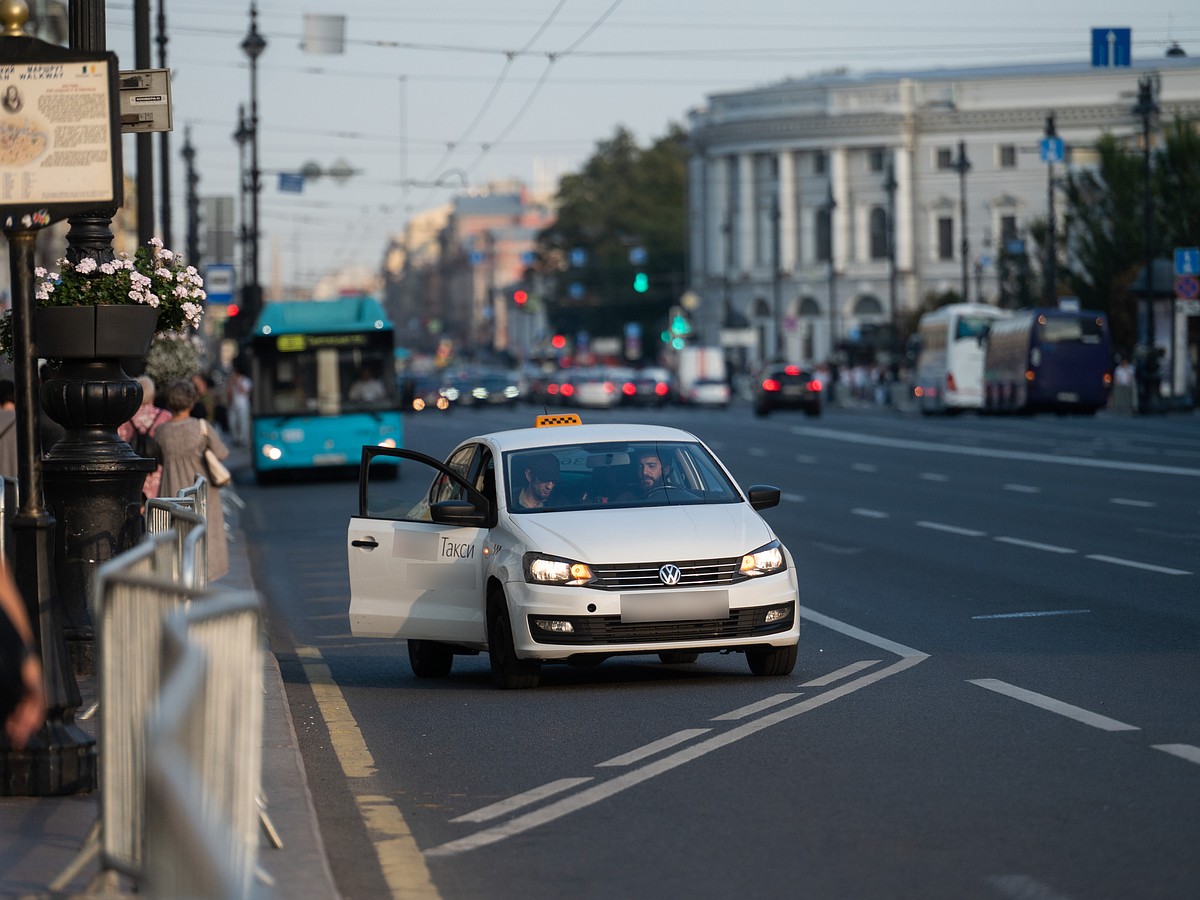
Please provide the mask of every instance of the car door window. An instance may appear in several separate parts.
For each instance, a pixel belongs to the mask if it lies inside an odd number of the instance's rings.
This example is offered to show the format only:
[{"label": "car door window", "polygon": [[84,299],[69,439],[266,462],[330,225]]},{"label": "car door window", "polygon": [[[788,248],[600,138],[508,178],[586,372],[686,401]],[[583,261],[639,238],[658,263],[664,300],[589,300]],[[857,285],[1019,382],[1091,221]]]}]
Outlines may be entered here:
[{"label": "car door window", "polygon": [[[360,483],[360,517],[427,522],[431,521],[430,503],[451,499],[467,499],[477,503],[482,499],[468,478],[477,464],[477,446],[461,448],[445,463],[414,451],[367,448],[371,456]],[[397,478],[397,460],[401,461]]]}]

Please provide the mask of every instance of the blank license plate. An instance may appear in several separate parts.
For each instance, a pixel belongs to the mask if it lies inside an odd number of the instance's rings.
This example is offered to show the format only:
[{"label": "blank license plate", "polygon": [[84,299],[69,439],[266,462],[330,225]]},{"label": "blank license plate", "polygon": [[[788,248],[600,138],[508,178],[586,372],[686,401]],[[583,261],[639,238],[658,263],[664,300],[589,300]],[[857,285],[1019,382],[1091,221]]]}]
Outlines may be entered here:
[{"label": "blank license plate", "polygon": [[622,595],[621,603],[621,622],[685,621],[690,620],[723,620],[729,616],[728,591],[677,591]]}]

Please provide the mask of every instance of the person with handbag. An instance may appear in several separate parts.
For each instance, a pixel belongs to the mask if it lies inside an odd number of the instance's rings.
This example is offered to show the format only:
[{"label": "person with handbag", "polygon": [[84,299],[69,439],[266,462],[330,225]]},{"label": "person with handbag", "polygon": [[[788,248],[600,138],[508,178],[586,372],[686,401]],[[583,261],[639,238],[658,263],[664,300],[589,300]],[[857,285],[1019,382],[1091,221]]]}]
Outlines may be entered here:
[{"label": "person with handbag", "polygon": [[147,475],[143,487],[144,498],[158,497],[162,473],[162,453],[155,436],[158,426],[172,418],[170,412],[156,405],[156,387],[152,377],[144,374],[136,378],[143,390],[141,405],[131,418],[118,427],[118,437],[130,444],[134,451],[145,458],[154,458],[157,464],[155,470]]},{"label": "person with handbag", "polygon": [[[198,399],[198,392],[192,381],[182,379],[169,383],[161,399],[173,417],[158,426],[155,436],[163,452],[163,472],[159,490],[160,497],[175,497],[181,489],[191,486],[200,474],[207,478],[210,484],[207,508],[208,578],[212,582],[228,573],[228,556],[227,539],[220,495],[221,469],[218,462],[228,457],[229,451],[214,427],[205,420],[192,417],[191,412]],[[211,471],[206,461],[209,453],[217,462]]]}]

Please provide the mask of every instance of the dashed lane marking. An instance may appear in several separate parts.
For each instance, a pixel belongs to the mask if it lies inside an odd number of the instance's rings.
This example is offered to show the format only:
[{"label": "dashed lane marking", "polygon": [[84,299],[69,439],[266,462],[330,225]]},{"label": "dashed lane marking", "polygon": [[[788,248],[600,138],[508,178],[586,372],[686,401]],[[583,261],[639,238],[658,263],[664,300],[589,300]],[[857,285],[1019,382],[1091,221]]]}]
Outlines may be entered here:
[{"label": "dashed lane marking", "polygon": [[759,713],[765,710],[801,696],[801,693],[781,693],[757,702],[714,717],[711,721],[736,721]]},{"label": "dashed lane marking", "polygon": [[685,729],[603,762],[595,764],[599,767],[622,767],[638,762],[689,741],[712,730],[708,728],[699,728],[695,729]]},{"label": "dashed lane marking", "polygon": [[1170,754],[1186,760],[1193,763],[1200,765],[1200,747],[1184,744],[1161,744],[1159,745],[1152,745],[1153,748]]},{"label": "dashed lane marking", "polygon": [[1121,498],[1110,498],[1109,503],[1116,505],[1143,508],[1153,508],[1157,506],[1156,502],[1142,500]]},{"label": "dashed lane marking", "polygon": [[1065,702],[994,679],[972,679],[968,682],[981,687],[1105,731],[1135,731],[1139,728]]},{"label": "dashed lane marking", "polygon": [[[356,792],[350,783],[359,812],[365,824],[391,897],[416,900],[437,900],[440,896],[432,881],[423,857],[401,812],[388,797]],[[376,774],[375,763],[346,701],[317,647],[298,647],[297,653],[325,724],[336,756],[347,779],[368,779]]]},{"label": "dashed lane marking", "polygon": [[781,492],[781,499],[791,502],[804,502],[805,499],[804,495],[786,492]]},{"label": "dashed lane marking", "polygon": [[864,660],[846,666],[833,672],[801,684],[800,687],[822,687],[848,677],[862,670],[878,664],[881,660]]},{"label": "dashed lane marking", "polygon": [[984,620],[1018,618],[1050,617],[1067,615],[1088,614],[1092,611],[1088,609],[1072,609],[1070,610],[1059,610],[1031,611],[991,614],[971,616],[973,620]]},{"label": "dashed lane marking", "polygon": [[920,479],[935,482],[947,482],[950,480],[949,476],[939,473],[924,472],[919,475]]},{"label": "dashed lane marking", "polygon": [[1014,874],[989,877],[988,881],[997,891],[1013,900],[1071,900],[1068,896],[1060,893],[1039,881],[1027,875]]},{"label": "dashed lane marking", "polygon": [[883,511],[864,508],[854,508],[850,510],[852,514],[868,518],[883,519],[890,518],[890,514]]},{"label": "dashed lane marking", "polygon": [[1189,575],[1194,574],[1189,571],[1151,564],[1100,554],[1089,554],[1086,558],[1106,563],[1169,575]]},{"label": "dashed lane marking", "polygon": [[452,822],[482,822],[501,817],[526,806],[532,805],[550,797],[595,779],[590,777],[564,778],[538,787],[450,820]]},{"label": "dashed lane marking", "polygon": [[1036,494],[1041,492],[1041,488],[1036,486],[1011,483],[1013,484],[1004,484],[1003,489],[1007,491],[1028,494]]},{"label": "dashed lane marking", "polygon": [[993,539],[998,542],[1005,543],[1010,545],[1060,554],[1074,554],[1078,552],[1073,549],[1019,538],[1003,536],[998,536]]},{"label": "dashed lane marking", "polygon": [[981,537],[986,536],[986,532],[973,529],[969,529],[937,522],[925,521],[917,521],[915,524],[920,527],[936,530],[948,533],[971,537]]}]

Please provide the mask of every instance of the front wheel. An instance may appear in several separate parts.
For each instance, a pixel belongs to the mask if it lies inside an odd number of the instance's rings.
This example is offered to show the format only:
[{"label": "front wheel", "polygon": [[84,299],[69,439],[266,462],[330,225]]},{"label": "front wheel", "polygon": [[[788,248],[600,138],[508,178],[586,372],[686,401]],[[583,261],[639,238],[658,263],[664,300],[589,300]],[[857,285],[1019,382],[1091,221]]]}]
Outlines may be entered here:
[{"label": "front wheel", "polygon": [[437,642],[424,640],[407,640],[410,665],[415,675],[419,678],[444,678],[450,673],[453,661],[453,651],[449,646]]},{"label": "front wheel", "polygon": [[786,676],[792,672],[797,659],[797,644],[784,647],[774,647],[762,650],[750,650],[746,651],[747,662],[752,673],[757,676]]},{"label": "front wheel", "polygon": [[524,689],[537,687],[540,681],[540,663],[535,660],[523,660],[517,656],[514,645],[511,624],[505,599],[502,593],[497,592],[489,601],[488,638],[490,665],[494,682],[499,689]]}]

